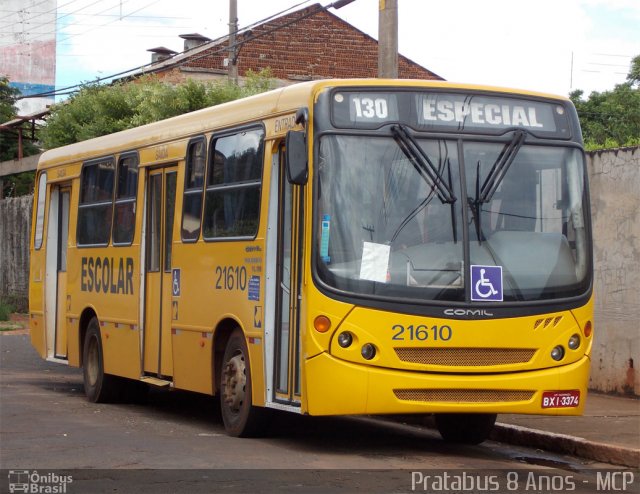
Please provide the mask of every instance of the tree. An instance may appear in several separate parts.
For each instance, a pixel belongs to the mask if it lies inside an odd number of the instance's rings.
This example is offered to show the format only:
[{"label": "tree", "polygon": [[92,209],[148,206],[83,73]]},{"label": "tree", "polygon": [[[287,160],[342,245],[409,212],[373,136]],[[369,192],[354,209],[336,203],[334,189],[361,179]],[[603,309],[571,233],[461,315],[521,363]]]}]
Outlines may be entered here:
[{"label": "tree", "polygon": [[570,97],[576,107],[579,116],[586,148],[593,149],[612,148],[626,146],[640,145],[640,56],[636,56],[632,61],[631,67],[626,82],[615,86],[613,90],[602,92],[592,92],[587,100],[582,100],[583,90],[578,90],[571,92]]},{"label": "tree", "polygon": [[[15,106],[15,102],[20,92],[15,88],[9,86],[9,81],[5,76],[0,79],[0,123],[6,122],[14,118],[17,114],[17,110]],[[7,132],[0,132],[0,161],[5,161],[13,158],[17,148],[17,142],[15,137]]]},{"label": "tree", "polygon": [[[34,172],[26,172],[1,178],[0,180],[2,189],[0,197],[7,197],[24,195],[31,193],[33,188]],[[9,121],[16,117],[17,113],[17,109],[14,104],[20,94],[19,90],[10,86],[9,81],[6,77],[0,77],[0,124]],[[6,161],[18,158],[18,139],[16,134],[10,131],[2,131],[0,134],[0,161]],[[36,154],[40,151],[32,142],[25,140],[23,143],[23,154],[26,156]]]},{"label": "tree", "polygon": [[632,59],[630,72],[627,77],[627,81],[633,86],[637,88],[640,84],[640,54]]},{"label": "tree", "polygon": [[41,130],[41,138],[45,148],[49,149],[142,125],[265,91],[272,88],[274,84],[270,71],[265,70],[258,73],[248,73],[244,86],[240,86],[226,82],[203,82],[192,80],[175,86],[164,83],[155,77],[148,76],[132,82],[121,82],[109,85],[88,84],[66,101],[53,107],[46,126]]}]

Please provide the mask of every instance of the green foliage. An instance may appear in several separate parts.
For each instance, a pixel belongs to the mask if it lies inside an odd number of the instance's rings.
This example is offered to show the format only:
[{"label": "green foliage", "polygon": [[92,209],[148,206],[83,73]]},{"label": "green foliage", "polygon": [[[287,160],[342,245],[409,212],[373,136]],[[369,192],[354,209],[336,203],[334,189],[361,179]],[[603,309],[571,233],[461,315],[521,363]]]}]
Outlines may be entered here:
[{"label": "green foliage", "polygon": [[9,319],[10,314],[14,311],[14,308],[7,302],[1,299],[0,300],[0,321],[8,321]]},{"label": "green foliage", "polygon": [[40,132],[44,146],[48,149],[135,127],[265,91],[275,86],[270,71],[266,70],[259,73],[247,74],[244,86],[240,86],[226,82],[205,82],[190,80],[175,86],[164,83],[151,75],[127,84],[123,82],[107,86],[91,84],[85,86],[65,103],[54,106],[47,122],[47,126]]},{"label": "green foliage", "polygon": [[35,177],[35,172],[31,171],[3,177],[3,197],[17,197],[27,195],[33,192]]},{"label": "green foliage", "polygon": [[591,150],[640,145],[640,56],[635,56],[626,82],[615,86],[613,90],[602,92],[592,92],[586,100],[582,99],[584,91],[578,90],[571,92],[570,97],[576,107],[580,120],[586,149]]},{"label": "green foliage", "polygon": [[[26,172],[2,178],[2,193],[0,197],[14,197],[29,194],[33,191],[34,172]],[[0,77],[0,124],[9,121],[16,117],[17,111],[15,104],[16,99],[20,94],[19,90],[10,86],[7,77]],[[18,140],[16,132],[8,131],[2,131],[0,134],[0,161],[5,161],[17,159],[18,155]],[[29,156],[38,153],[39,149],[30,140],[23,140],[23,156]]]},{"label": "green foliage", "polygon": [[[17,109],[15,106],[15,101],[20,94],[19,90],[10,86],[7,77],[0,77],[0,123],[4,123],[11,120],[17,116]],[[18,141],[17,132],[9,131],[2,131],[0,134],[0,161],[6,161],[18,158]],[[29,140],[23,140],[23,153],[25,157],[40,151]]]},{"label": "green foliage", "polygon": [[630,72],[627,77],[627,82],[636,87],[640,84],[640,55],[638,55],[632,59]]}]

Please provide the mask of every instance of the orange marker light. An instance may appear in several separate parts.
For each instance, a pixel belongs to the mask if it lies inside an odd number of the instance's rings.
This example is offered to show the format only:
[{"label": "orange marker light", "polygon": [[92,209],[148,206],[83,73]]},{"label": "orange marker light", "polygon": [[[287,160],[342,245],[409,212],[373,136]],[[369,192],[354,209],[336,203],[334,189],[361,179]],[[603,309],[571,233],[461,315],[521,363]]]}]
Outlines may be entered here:
[{"label": "orange marker light", "polygon": [[331,323],[330,319],[326,316],[322,315],[315,317],[314,323],[314,327],[317,331],[321,333],[325,333],[330,329],[331,325]]},{"label": "orange marker light", "polygon": [[583,330],[585,337],[590,337],[592,332],[592,323],[589,319],[585,325]]}]

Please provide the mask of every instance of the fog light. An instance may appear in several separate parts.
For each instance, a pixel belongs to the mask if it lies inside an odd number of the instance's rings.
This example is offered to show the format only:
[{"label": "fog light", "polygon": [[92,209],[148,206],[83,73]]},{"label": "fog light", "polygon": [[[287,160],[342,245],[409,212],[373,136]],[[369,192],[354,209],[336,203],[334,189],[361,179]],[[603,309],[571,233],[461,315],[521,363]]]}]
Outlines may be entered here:
[{"label": "fog light", "polygon": [[577,334],[573,334],[570,338],[568,342],[568,346],[571,350],[575,350],[579,348],[581,341],[580,336]]},{"label": "fog light", "polygon": [[340,333],[338,337],[338,343],[340,347],[345,348],[349,347],[352,344],[353,340],[353,335],[349,332],[345,331],[345,332]]},{"label": "fog light", "polygon": [[565,352],[564,348],[560,345],[554,347],[551,352],[551,358],[556,361],[559,361],[563,359]]},{"label": "fog light", "polygon": [[376,353],[376,349],[374,345],[369,343],[368,343],[362,346],[361,353],[364,359],[369,360],[373,359],[375,357]]}]

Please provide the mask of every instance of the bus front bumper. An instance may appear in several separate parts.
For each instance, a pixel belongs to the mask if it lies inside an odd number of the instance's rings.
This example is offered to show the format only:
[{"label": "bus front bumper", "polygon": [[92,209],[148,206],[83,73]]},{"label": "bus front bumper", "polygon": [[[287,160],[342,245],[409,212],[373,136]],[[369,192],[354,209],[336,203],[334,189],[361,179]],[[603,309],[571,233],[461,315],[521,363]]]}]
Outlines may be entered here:
[{"label": "bus front bumper", "polygon": [[590,359],[586,356],[576,362],[562,366],[540,370],[510,373],[465,375],[405,371],[355,364],[337,359],[326,353],[322,353],[306,362],[306,409],[302,411],[312,415],[439,413],[503,413],[557,415],[581,415],[584,409],[589,375]]}]

